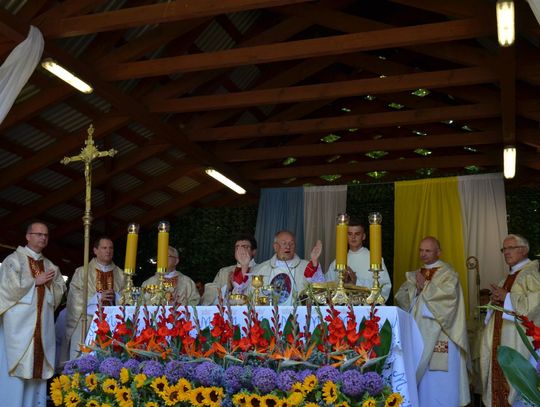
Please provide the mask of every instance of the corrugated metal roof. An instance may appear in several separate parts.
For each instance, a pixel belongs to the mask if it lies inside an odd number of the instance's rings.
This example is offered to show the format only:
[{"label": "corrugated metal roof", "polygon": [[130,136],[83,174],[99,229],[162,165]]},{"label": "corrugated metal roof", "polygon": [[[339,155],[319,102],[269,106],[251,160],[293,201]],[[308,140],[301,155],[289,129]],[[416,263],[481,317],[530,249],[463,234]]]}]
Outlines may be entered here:
[{"label": "corrugated metal roof", "polygon": [[136,168],[138,169],[147,175],[152,176],[157,176],[168,170],[172,169],[173,167],[167,163],[157,158],[153,157],[139,164]]},{"label": "corrugated metal roof", "polygon": [[201,51],[206,52],[211,52],[221,50],[230,49],[235,46],[235,42],[228,33],[224,30],[222,26],[215,21],[212,21],[195,41],[194,43]]},{"label": "corrugated metal roof", "polygon": [[5,168],[21,160],[23,158],[19,156],[8,151],[1,149],[0,150],[0,168]]},{"label": "corrugated metal roof", "polygon": [[60,103],[44,111],[39,116],[67,132],[73,132],[87,127],[93,121],[88,117],[64,103]]},{"label": "corrugated metal roof", "polygon": [[24,102],[24,101],[29,99],[33,96],[39,93],[41,90],[39,87],[34,84],[30,83],[26,83],[25,85],[17,97],[15,101],[15,105]]},{"label": "corrugated metal roof", "polygon": [[154,133],[153,132],[142,125],[138,123],[130,123],[127,127],[141,136],[145,138],[150,140],[154,137]]},{"label": "corrugated metal roof", "polygon": [[200,185],[200,183],[190,177],[184,176],[170,184],[168,186],[173,189],[181,193],[185,193],[191,190]]},{"label": "corrugated metal roof", "polygon": [[261,13],[259,10],[251,10],[247,11],[232,13],[228,14],[228,18],[239,31],[243,34],[251,27],[255,24],[257,19],[260,17]]},{"label": "corrugated metal roof", "polygon": [[0,191],[0,199],[21,205],[26,205],[42,197],[41,195],[16,186],[12,185]]},{"label": "corrugated metal roof", "polygon": [[30,181],[40,184],[51,190],[55,190],[71,182],[72,179],[50,169],[45,168],[40,171],[32,174],[27,177]]},{"label": "corrugated metal roof", "polygon": [[73,220],[78,218],[80,219],[83,215],[85,211],[81,208],[77,207],[64,203],[56,206],[48,210],[46,214],[61,220],[68,221]]},{"label": "corrugated metal roof", "polygon": [[123,192],[127,192],[143,184],[143,181],[127,173],[120,173],[112,178],[109,182],[112,187],[116,190]]},{"label": "corrugated metal roof", "polygon": [[249,88],[256,80],[261,75],[261,71],[258,67],[251,65],[246,66],[242,66],[234,69],[230,76],[231,80],[237,85],[239,89],[244,90]]},{"label": "corrugated metal roof", "polygon": [[174,158],[178,160],[182,159],[186,157],[186,154],[182,151],[176,148],[171,148],[166,151],[166,153],[167,155]]},{"label": "corrugated metal roof", "polygon": [[102,98],[94,92],[89,94],[78,93],[77,97],[81,98],[85,102],[99,110],[103,112],[109,112],[112,107],[111,103]]},{"label": "corrugated metal roof", "polygon": [[117,217],[126,221],[129,222],[134,219],[138,217],[143,215],[146,211],[138,207],[133,205],[129,205],[113,212],[113,216]]},{"label": "corrugated metal roof", "polygon": [[154,207],[156,207],[167,202],[171,200],[172,198],[170,195],[160,191],[155,191],[149,194],[148,194],[141,198],[139,200],[143,202]]},{"label": "corrugated metal roof", "polygon": [[[103,190],[96,188],[92,188],[92,206],[100,206],[104,204],[105,202],[105,194]],[[82,191],[74,197],[74,201],[78,202],[82,205],[86,204],[85,203],[85,191]]]},{"label": "corrugated metal roof", "polygon": [[121,156],[139,147],[125,138],[115,133],[111,133],[107,139],[109,148],[115,148],[118,152],[116,157]]},{"label": "corrugated metal roof", "polygon": [[28,1],[22,0],[1,0],[0,3],[0,7],[1,7],[13,14],[17,14],[24,6],[27,2]]},{"label": "corrugated metal roof", "polygon": [[10,129],[4,133],[4,137],[10,141],[29,149],[35,152],[40,150],[53,143],[56,140],[43,132],[25,123],[24,123]]}]

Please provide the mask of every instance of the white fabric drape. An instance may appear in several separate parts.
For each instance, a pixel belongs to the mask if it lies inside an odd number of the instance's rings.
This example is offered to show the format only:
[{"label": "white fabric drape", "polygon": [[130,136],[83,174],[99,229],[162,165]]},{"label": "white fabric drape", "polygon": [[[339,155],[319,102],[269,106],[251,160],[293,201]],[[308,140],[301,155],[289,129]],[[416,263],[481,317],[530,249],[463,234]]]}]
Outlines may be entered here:
[{"label": "white fabric drape", "polygon": [[335,259],[335,248],[336,216],[346,211],[347,195],[347,185],[338,185],[336,186],[310,187],[304,187],[304,226],[305,248],[305,258],[309,259],[311,251],[318,238],[323,242],[323,251],[319,260],[324,271],[326,271],[331,261]]},{"label": "white fabric drape", "polygon": [[[502,246],[502,242],[508,233],[504,181],[501,173],[489,174],[465,176],[458,177],[458,184],[461,200],[465,252],[466,256],[474,256],[478,258],[480,274],[480,288],[489,288],[489,284],[496,284],[507,275],[507,269],[503,256],[499,250]],[[472,315],[477,304],[476,276],[472,272],[468,275],[469,297],[469,310]]]},{"label": "white fabric drape", "polygon": [[41,57],[44,47],[44,40],[40,30],[31,25],[27,38],[16,47],[13,50],[0,68],[0,124],[4,120],[20,92],[34,71]]}]

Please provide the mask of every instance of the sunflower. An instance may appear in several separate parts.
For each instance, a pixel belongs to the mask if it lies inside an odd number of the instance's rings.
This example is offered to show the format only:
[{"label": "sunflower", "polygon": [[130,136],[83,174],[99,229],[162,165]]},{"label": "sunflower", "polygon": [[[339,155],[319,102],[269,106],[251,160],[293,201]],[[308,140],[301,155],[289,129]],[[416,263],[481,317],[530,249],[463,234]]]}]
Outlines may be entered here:
[{"label": "sunflower", "polygon": [[342,401],[342,402],[335,404],[335,407],[350,407],[349,403],[346,401]]},{"label": "sunflower", "polygon": [[204,404],[205,399],[204,394],[204,387],[199,387],[192,389],[188,394],[188,399],[189,401],[192,405],[202,407]]},{"label": "sunflower", "polygon": [[292,403],[289,400],[285,399],[284,400],[282,399],[279,407],[294,407]]},{"label": "sunflower", "polygon": [[132,395],[131,394],[131,389],[122,386],[118,388],[115,394],[116,401],[118,402],[120,407],[133,407]]},{"label": "sunflower", "polygon": [[223,388],[217,387],[213,386],[215,387],[209,387],[205,389],[204,393],[205,401],[205,405],[212,407],[219,407],[223,398]]},{"label": "sunflower", "polygon": [[61,375],[59,378],[59,380],[62,386],[63,391],[66,392],[70,390],[71,388],[71,382],[70,378],[66,375]]},{"label": "sunflower", "polygon": [[270,394],[269,394],[262,397],[261,402],[261,406],[264,407],[279,407],[280,405],[280,400],[277,396]]},{"label": "sunflower", "polygon": [[371,397],[370,397],[364,401],[361,406],[362,407],[376,407],[377,405],[377,403],[375,399]]},{"label": "sunflower", "polygon": [[310,375],[306,377],[303,382],[304,390],[308,393],[315,389],[315,388],[318,384],[318,381],[315,375]]},{"label": "sunflower", "polygon": [[295,382],[291,387],[291,392],[296,392],[301,394],[304,396],[308,393],[307,389],[302,383],[298,382]]},{"label": "sunflower", "polygon": [[79,396],[76,392],[72,391],[70,391],[66,396],[64,400],[65,406],[68,407],[74,407],[78,406],[81,400]]},{"label": "sunflower", "polygon": [[90,399],[86,404],[85,407],[100,407],[100,402],[94,399]]},{"label": "sunflower", "polygon": [[245,393],[240,392],[233,395],[232,401],[235,406],[243,407],[247,405],[247,403],[249,395]]},{"label": "sunflower", "polygon": [[147,377],[144,373],[140,373],[136,375],[135,375],[133,379],[134,382],[137,389],[143,387],[147,379]]},{"label": "sunflower", "polygon": [[402,404],[403,400],[403,399],[400,393],[391,393],[386,400],[385,405],[385,407],[398,407]]},{"label": "sunflower", "polygon": [[323,386],[322,391],[323,399],[327,405],[333,404],[336,400],[338,395],[336,385],[331,381],[327,381]]},{"label": "sunflower", "polygon": [[183,378],[182,378],[180,379],[179,379],[176,385],[175,385],[181,393],[186,393],[192,389],[192,385],[191,384],[187,379]]},{"label": "sunflower", "polygon": [[288,401],[293,405],[297,405],[301,404],[304,398],[304,396],[302,393],[296,392],[292,392],[287,398]]},{"label": "sunflower", "polygon": [[91,391],[92,391],[96,388],[98,384],[98,380],[96,374],[93,373],[88,375],[85,378],[85,383],[87,388]]},{"label": "sunflower", "polygon": [[[58,389],[52,390],[51,388],[51,398],[55,406],[61,406],[63,401],[63,398],[62,391]],[[51,387],[52,389],[52,385],[51,383]]]},{"label": "sunflower", "polygon": [[181,401],[181,394],[176,386],[171,386],[173,387],[168,386],[163,392],[161,396],[167,406],[173,406]]},{"label": "sunflower", "polygon": [[316,403],[312,402],[307,402],[309,403],[306,403],[304,407],[318,407],[320,406]]},{"label": "sunflower", "polygon": [[151,401],[149,401],[144,404],[144,407],[159,407],[159,404],[157,402]]},{"label": "sunflower", "polygon": [[117,389],[118,389],[118,385],[117,381],[113,378],[108,378],[103,382],[102,387],[104,392],[110,394],[115,394]]},{"label": "sunflower", "polygon": [[252,407],[260,407],[261,405],[261,396],[260,396],[256,394],[252,394],[249,398],[247,402],[247,406]]},{"label": "sunflower", "polygon": [[123,367],[120,372],[120,380],[122,384],[126,384],[129,380],[130,376],[129,371],[127,368]]},{"label": "sunflower", "polygon": [[169,386],[168,382],[165,376],[160,376],[162,377],[157,377],[152,381],[151,386],[157,395],[162,396],[163,393]]},{"label": "sunflower", "polygon": [[78,373],[76,373],[71,376],[71,388],[74,389],[78,389],[80,385],[80,374]]},{"label": "sunflower", "polygon": [[101,407],[112,407],[111,404],[107,403],[103,403],[102,402]]}]

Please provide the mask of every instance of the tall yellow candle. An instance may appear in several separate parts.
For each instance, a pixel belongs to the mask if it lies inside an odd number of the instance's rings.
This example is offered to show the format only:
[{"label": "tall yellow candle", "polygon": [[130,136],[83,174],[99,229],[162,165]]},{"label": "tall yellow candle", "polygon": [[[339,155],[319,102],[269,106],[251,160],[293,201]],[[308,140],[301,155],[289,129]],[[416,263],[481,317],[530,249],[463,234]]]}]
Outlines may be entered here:
[{"label": "tall yellow candle", "polygon": [[139,224],[130,224],[128,227],[128,231],[126,247],[125,259],[125,263],[124,270],[131,272],[135,272],[136,262],[136,255],[137,251]]},{"label": "tall yellow candle", "polygon": [[168,264],[168,258],[169,236],[169,226],[168,222],[163,221],[158,224],[158,236],[157,259],[157,269],[166,269]]},{"label": "tall yellow candle", "polygon": [[369,225],[370,241],[370,265],[372,269],[380,270],[382,267],[382,226],[381,224],[382,220],[382,216],[377,212],[369,214],[369,219],[370,227]]},{"label": "tall yellow candle", "polygon": [[336,260],[335,264],[336,270],[345,270],[347,266],[347,238],[348,224],[349,218],[347,214],[339,214],[337,218],[336,233]]}]

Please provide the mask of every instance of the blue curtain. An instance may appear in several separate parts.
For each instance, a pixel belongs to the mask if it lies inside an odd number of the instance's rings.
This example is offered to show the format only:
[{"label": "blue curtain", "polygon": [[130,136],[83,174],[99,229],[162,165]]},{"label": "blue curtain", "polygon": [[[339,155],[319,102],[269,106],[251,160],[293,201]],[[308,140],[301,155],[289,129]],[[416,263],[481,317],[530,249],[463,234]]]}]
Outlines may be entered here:
[{"label": "blue curtain", "polygon": [[270,258],[274,253],[272,246],[274,235],[277,231],[284,230],[288,230],[292,232],[296,235],[296,252],[302,259],[304,252],[304,194],[303,187],[297,187],[293,188],[272,188],[262,189],[259,204],[255,236],[258,244],[258,249],[255,262],[260,263]]}]

